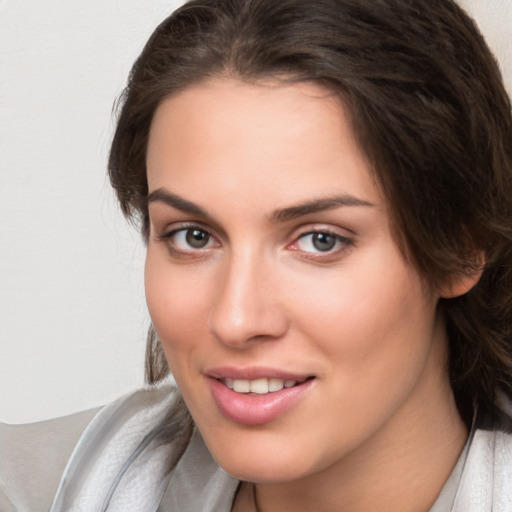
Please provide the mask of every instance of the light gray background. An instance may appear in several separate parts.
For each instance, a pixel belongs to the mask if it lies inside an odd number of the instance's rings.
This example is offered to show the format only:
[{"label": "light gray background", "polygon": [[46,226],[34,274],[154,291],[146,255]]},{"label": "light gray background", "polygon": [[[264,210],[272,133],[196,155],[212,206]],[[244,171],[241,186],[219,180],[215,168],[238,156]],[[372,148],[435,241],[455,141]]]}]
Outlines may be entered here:
[{"label": "light gray background", "polygon": [[[122,89],[129,69],[153,28],[181,1],[164,0],[0,0],[0,420],[14,423],[36,421],[100,405],[143,384],[144,343],[148,320],[143,294],[143,247],[136,232],[121,217],[104,173],[112,126],[112,102]],[[472,12],[500,60],[508,88],[512,91],[512,0],[460,0],[461,4]]]}]

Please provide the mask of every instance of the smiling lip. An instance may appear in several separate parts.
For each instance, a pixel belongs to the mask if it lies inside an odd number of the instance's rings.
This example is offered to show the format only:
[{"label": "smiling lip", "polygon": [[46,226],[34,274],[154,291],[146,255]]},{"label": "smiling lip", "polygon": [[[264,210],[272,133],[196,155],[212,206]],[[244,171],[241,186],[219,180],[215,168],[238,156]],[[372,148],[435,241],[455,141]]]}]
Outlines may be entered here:
[{"label": "smiling lip", "polygon": [[[207,372],[208,380],[214,401],[222,414],[231,421],[248,425],[260,425],[276,419],[285,413],[299,401],[311,386],[314,380],[307,376],[294,374],[286,372],[259,368],[242,369],[226,368],[220,368]],[[225,384],[227,379],[250,380],[265,379],[263,378],[297,382],[293,387],[285,387],[279,391],[269,392],[265,394],[243,393],[236,392]]]}]

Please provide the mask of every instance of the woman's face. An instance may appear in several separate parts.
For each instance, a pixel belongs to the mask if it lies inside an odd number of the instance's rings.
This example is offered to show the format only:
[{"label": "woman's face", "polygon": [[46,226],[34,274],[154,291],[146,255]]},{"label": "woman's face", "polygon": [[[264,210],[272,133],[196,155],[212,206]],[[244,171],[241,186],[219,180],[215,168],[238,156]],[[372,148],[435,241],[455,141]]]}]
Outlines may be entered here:
[{"label": "woman's face", "polygon": [[240,81],[217,79],[191,87],[165,101],[159,107],[152,122],[147,159],[149,190],[150,233],[146,264],[146,289],[148,306],[171,369],[187,405],[212,455],[225,470],[242,479],[261,482],[291,481],[368,457],[379,449],[390,450],[394,442],[406,440],[411,430],[434,411],[440,394],[448,394],[444,330],[435,310],[438,297],[424,287],[417,272],[405,261],[392,236],[388,209],[369,173],[340,101],[314,84],[281,85],[269,83],[254,86]]}]

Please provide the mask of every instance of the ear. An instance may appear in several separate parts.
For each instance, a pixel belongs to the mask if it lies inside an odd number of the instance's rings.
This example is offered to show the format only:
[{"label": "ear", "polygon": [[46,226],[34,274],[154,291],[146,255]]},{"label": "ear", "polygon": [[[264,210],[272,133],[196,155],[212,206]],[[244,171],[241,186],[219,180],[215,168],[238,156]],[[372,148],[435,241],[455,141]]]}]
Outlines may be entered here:
[{"label": "ear", "polygon": [[439,287],[439,296],[442,298],[453,298],[461,296],[470,291],[478,282],[484,270],[485,258],[482,253],[477,259],[478,265],[472,270],[462,273],[455,274],[447,278],[446,282]]}]

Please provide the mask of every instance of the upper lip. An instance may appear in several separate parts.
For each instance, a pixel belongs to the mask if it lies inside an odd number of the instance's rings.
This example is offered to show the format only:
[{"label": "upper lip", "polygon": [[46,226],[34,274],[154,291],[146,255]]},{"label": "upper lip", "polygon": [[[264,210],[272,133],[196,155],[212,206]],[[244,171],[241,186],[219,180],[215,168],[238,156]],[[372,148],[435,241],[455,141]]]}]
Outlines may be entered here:
[{"label": "upper lip", "polygon": [[291,372],[286,370],[269,367],[259,366],[245,367],[224,366],[220,367],[215,367],[207,370],[205,374],[209,377],[217,379],[223,379],[227,378],[243,380],[255,380],[263,378],[271,378],[285,380],[291,380],[299,382],[304,381],[313,376],[311,374]]}]

